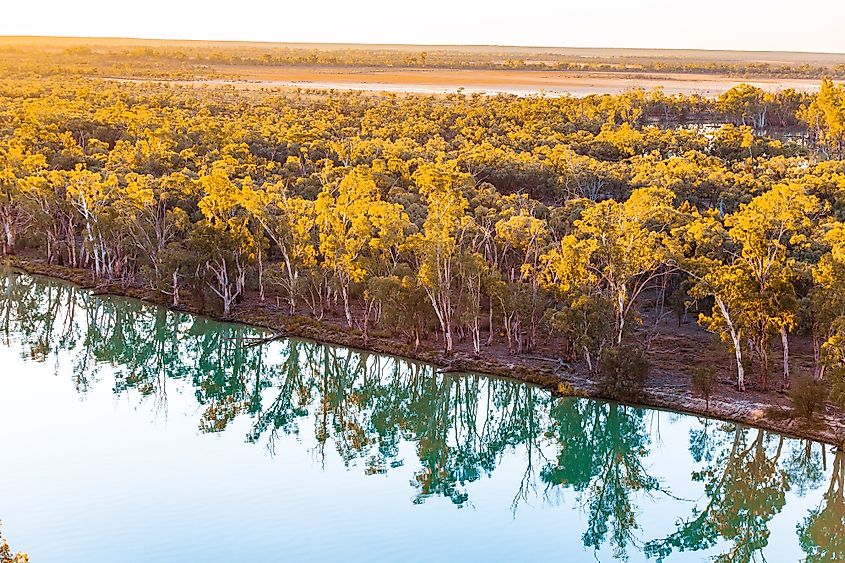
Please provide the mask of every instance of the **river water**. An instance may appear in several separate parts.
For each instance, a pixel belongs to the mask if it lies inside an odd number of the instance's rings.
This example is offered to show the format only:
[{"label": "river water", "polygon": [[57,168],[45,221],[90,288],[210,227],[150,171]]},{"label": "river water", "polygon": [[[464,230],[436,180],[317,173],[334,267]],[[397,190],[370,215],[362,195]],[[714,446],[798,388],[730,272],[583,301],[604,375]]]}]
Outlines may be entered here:
[{"label": "river water", "polygon": [[822,445],[723,422],[593,400],[560,398],[530,385],[476,375],[439,375],[427,364],[294,339],[253,346],[261,330],[167,310],[131,299],[97,296],[64,282],[1,270],[0,279],[0,520],[12,549],[28,552],[33,563],[143,561],[704,561],[834,561],[845,556],[844,455]]}]

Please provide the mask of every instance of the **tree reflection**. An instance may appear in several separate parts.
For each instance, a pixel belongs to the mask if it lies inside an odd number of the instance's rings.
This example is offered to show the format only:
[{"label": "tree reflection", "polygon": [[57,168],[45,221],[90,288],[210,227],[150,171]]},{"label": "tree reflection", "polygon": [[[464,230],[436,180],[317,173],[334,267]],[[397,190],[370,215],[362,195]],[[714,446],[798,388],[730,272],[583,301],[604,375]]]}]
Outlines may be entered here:
[{"label": "tree reflection", "polygon": [[783,451],[784,438],[758,430],[752,431],[738,425],[727,425],[733,429],[719,434],[713,445],[721,448],[718,454],[709,456],[710,461],[703,470],[694,472],[692,479],[703,483],[708,503],[701,509],[694,508],[692,518],[682,522],[677,531],[664,539],[646,543],[644,550],[647,555],[662,560],[674,551],[697,551],[712,547],[721,539],[728,541],[731,545],[728,551],[715,557],[715,561],[746,562],[754,560],[768,543],[770,533],[768,523],[784,506],[786,492],[789,488],[788,474],[778,463]]},{"label": "tree reflection", "polygon": [[169,311],[133,300],[93,296],[90,292],[39,278],[7,274],[1,312],[7,344],[12,335],[36,361],[69,357],[79,392],[86,393],[105,364],[113,368],[115,394],[136,393],[140,400],[152,399],[157,411],[166,413],[168,379],[189,380],[200,408],[199,427],[202,432],[223,432],[241,415],[252,421],[245,440],[254,444],[265,440],[272,452],[279,434],[299,434],[301,423],[309,416],[314,427],[315,451],[323,458],[331,448],[345,465],[361,463],[367,473],[382,473],[404,464],[398,451],[401,441],[415,442],[419,469],[414,473],[415,503],[432,496],[444,496],[461,506],[468,501],[465,485],[493,472],[507,448],[525,448],[527,461],[526,482],[533,478],[532,462],[539,450],[551,397],[538,389],[508,381],[472,376],[455,377],[435,374],[430,366],[411,361],[293,339],[262,346],[251,345],[263,333],[248,327]]},{"label": "tree reflection", "polygon": [[637,510],[631,496],[637,492],[651,492],[659,489],[659,482],[647,472],[642,463],[650,441],[644,420],[644,410],[612,403],[602,403],[591,401],[563,400],[552,409],[552,425],[550,431],[560,445],[557,463],[545,467],[542,472],[543,479],[549,484],[573,488],[581,497],[589,515],[589,526],[582,536],[584,547],[600,548],[608,538],[616,558],[625,558],[627,545],[635,540]]},{"label": "tree reflection", "polygon": [[[524,464],[513,492],[513,511],[542,491],[545,502],[566,490],[574,491],[589,522],[581,537],[585,548],[609,547],[616,558],[625,558],[629,547],[641,548],[646,556],[661,560],[676,552],[720,549],[719,561],[752,561],[769,544],[769,521],[783,509],[789,489],[801,494],[819,487],[828,474],[821,448],[732,424],[704,421],[690,433],[689,453],[700,467],[691,477],[703,487],[705,499],[670,535],[643,544],[637,519],[643,496],[666,492],[646,464],[654,443],[644,409],[583,399],[555,399],[539,388],[490,377],[438,375],[430,365],[291,338],[258,347],[252,344],[265,333],[249,327],[169,311],[133,300],[98,297],[69,285],[3,271],[0,304],[0,338],[32,361],[54,363],[56,374],[72,373],[75,387],[83,395],[108,375],[114,379],[114,393],[130,396],[139,404],[150,403],[158,416],[168,412],[168,385],[190,390],[199,408],[199,431],[206,433],[229,432],[237,419],[248,443],[263,444],[274,454],[281,436],[299,435],[319,460],[361,467],[366,474],[383,474],[409,464],[412,468],[413,503],[423,503],[432,496],[447,498],[457,506],[470,504],[468,485],[492,474],[506,456]],[[843,454],[837,451],[825,500],[798,527],[799,540],[810,562],[845,559],[845,501],[843,497]],[[404,459],[402,444],[414,445],[413,459]]]},{"label": "tree reflection", "polygon": [[810,515],[798,526],[799,541],[803,550],[807,555],[806,561],[814,563],[818,562],[839,561],[845,560],[845,452],[837,450],[833,461],[830,482],[821,506],[811,511]]}]

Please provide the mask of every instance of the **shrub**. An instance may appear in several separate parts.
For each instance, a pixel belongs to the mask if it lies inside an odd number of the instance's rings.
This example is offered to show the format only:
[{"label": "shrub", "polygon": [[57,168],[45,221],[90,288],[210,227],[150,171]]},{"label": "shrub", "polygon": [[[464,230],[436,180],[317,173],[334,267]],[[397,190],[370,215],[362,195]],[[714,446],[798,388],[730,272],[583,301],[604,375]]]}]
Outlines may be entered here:
[{"label": "shrub", "polygon": [[828,390],[824,383],[809,377],[801,377],[796,379],[789,393],[794,412],[799,416],[810,420],[816,412],[823,411],[828,394]]},{"label": "shrub", "polygon": [[620,399],[635,399],[641,396],[646,377],[650,369],[650,364],[642,348],[634,345],[621,345],[605,349],[600,359],[600,374],[598,383],[602,392],[612,397]]},{"label": "shrub", "polygon": [[826,378],[830,381],[832,389],[831,390],[830,400],[835,404],[841,408],[845,408],[845,370],[840,366],[833,366],[828,369]]},{"label": "shrub", "polygon": [[716,387],[717,381],[717,377],[715,368],[708,366],[702,366],[694,369],[692,376],[692,389],[693,393],[699,395],[705,399],[706,405],[706,409],[709,410],[709,401]]},{"label": "shrub", "polygon": [[556,391],[559,395],[564,396],[576,396],[576,390],[572,386],[572,385],[566,382],[558,382],[557,384]]}]

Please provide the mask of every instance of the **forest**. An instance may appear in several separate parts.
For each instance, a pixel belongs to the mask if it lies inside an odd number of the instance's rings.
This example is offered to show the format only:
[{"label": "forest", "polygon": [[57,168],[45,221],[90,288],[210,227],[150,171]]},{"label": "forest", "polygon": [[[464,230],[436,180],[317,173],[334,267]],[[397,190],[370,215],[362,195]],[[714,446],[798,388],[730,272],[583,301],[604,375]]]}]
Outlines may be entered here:
[{"label": "forest", "polygon": [[[611,396],[634,397],[647,372],[655,336],[693,322],[717,337],[730,363],[692,373],[692,387],[708,398],[718,371],[729,374],[737,389],[788,389],[800,379],[794,401],[811,415],[828,392],[835,403],[845,402],[845,87],[825,78],[816,94],[786,89],[773,93],[743,84],[716,98],[635,90],[619,95],[565,96],[400,95],[366,92],[283,90],[240,91],[226,86],[202,88],[155,82],[120,82],[80,76],[43,61],[0,79],[0,218],[3,253],[87,272],[102,283],[150,289],[176,309],[189,302],[226,319],[238,308],[265,308],[341,324],[364,339],[390,337],[410,349],[439,347],[447,360],[457,354],[478,357],[499,346],[515,357],[543,353],[591,374]],[[789,345],[797,338],[812,344],[812,370],[794,370]]]}]

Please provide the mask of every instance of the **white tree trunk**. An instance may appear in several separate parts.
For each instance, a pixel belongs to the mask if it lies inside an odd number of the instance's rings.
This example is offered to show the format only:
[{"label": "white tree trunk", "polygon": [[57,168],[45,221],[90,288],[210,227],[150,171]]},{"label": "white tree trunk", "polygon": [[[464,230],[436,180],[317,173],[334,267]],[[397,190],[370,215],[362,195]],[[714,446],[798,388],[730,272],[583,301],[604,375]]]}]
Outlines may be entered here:
[{"label": "white tree trunk", "polygon": [[783,389],[789,389],[791,384],[789,362],[789,351],[788,334],[785,327],[781,327],[780,332],[783,350]]},{"label": "white tree trunk", "polygon": [[726,305],[720,297],[716,295],[715,299],[725,320],[727,326],[732,340],[736,358],[737,366],[737,386],[740,391],[745,391],[744,369],[742,360],[741,343],[741,334],[737,332],[728,312]]}]

